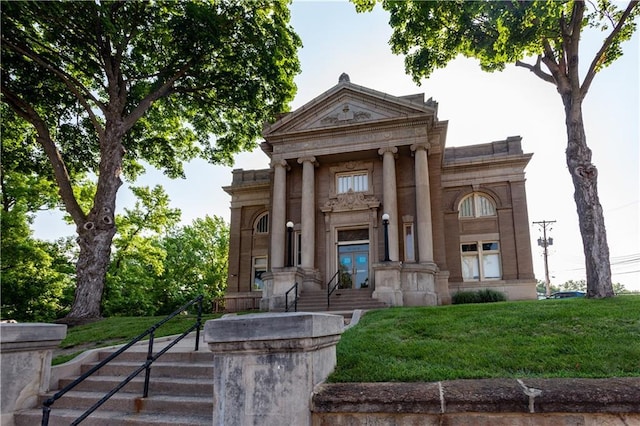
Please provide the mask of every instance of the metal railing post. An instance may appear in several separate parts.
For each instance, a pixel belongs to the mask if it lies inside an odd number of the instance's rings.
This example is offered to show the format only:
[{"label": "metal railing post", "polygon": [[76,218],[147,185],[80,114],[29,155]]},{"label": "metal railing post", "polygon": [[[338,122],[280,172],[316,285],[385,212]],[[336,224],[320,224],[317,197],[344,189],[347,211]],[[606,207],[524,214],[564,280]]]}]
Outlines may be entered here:
[{"label": "metal railing post", "polygon": [[201,326],[202,312],[203,297],[201,294],[198,304],[198,311],[196,325],[196,336],[195,347],[195,351],[199,351],[200,330]]},{"label": "metal railing post", "polygon": [[155,330],[153,330],[150,335],[149,343],[148,347],[147,360],[145,370],[145,378],[144,383],[143,398],[147,398],[148,396],[149,385],[150,375],[151,364],[153,361],[153,346],[154,340]]}]

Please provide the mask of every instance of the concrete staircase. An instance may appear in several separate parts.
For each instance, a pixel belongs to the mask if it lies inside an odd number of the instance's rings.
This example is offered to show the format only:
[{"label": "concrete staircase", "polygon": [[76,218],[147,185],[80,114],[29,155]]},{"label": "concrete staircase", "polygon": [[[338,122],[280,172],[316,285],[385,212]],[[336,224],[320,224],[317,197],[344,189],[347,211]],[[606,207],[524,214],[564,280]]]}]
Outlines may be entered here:
[{"label": "concrete staircase", "polygon": [[[213,413],[213,355],[206,347],[201,346],[198,352],[193,351],[193,346],[189,349],[172,349],[152,364],[148,398],[142,398],[144,382],[144,371],[80,424],[91,426],[148,425],[160,426],[197,425],[211,425]],[[68,425],[127,376],[146,359],[146,345],[133,348],[123,353],[54,403],[52,407],[49,426]],[[18,413],[15,417],[15,426],[32,426],[41,423],[42,409],[36,408]],[[59,381],[60,390],[76,378],[71,377]],[[90,362],[82,365],[82,372],[87,371],[98,362]],[[102,350],[99,354],[99,360],[106,358],[110,352]],[[41,403],[56,392],[41,395]]]},{"label": "concrete staircase", "polygon": [[336,289],[331,296],[329,308],[327,305],[327,290],[311,291],[305,290],[299,294],[299,298],[297,308],[298,312],[323,312],[340,313],[352,311],[356,309],[366,310],[371,309],[385,308],[387,305],[380,301],[373,298],[371,289]]}]

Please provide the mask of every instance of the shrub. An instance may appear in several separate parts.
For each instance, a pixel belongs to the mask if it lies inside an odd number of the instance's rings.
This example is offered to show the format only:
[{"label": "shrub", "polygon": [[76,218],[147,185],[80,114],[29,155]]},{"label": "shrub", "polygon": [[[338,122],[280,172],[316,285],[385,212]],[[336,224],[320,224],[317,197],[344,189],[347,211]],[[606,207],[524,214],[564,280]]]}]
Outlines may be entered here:
[{"label": "shrub", "polygon": [[488,303],[502,301],[506,301],[507,299],[505,294],[501,292],[495,290],[487,289],[476,291],[463,291],[455,293],[452,297],[452,304],[459,304],[482,303]]}]

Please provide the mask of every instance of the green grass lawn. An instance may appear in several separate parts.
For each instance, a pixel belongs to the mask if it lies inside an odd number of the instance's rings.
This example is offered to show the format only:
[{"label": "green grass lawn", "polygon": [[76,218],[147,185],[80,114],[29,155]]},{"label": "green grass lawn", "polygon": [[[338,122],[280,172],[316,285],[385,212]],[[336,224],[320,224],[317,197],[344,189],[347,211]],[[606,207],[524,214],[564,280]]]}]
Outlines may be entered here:
[{"label": "green grass lawn", "polygon": [[528,377],[584,377],[588,378],[632,376],[640,376],[640,296],[621,296],[603,300],[571,299],[428,307],[383,309],[367,313],[357,326],[345,332],[337,348],[338,365],[329,382],[434,381],[457,379]]},{"label": "green grass lawn", "polygon": [[[154,316],[152,317],[112,317],[84,325],[68,328],[66,338],[60,343],[59,348],[67,350],[68,354],[55,356],[53,360],[53,365],[61,364],[73,358],[85,350],[100,347],[126,343],[144,332],[159,321],[163,320],[166,316]],[[155,337],[159,337],[180,334],[194,324],[196,319],[195,315],[179,315],[170,320],[155,331]],[[202,323],[209,319],[218,318],[222,314],[202,315]]]},{"label": "green grass lawn", "polygon": [[[640,376],[640,296],[619,296],[603,300],[573,299],[407,308],[391,308],[368,312],[355,327],[344,333],[337,347],[338,365],[329,382],[434,381],[468,378],[547,377],[605,377]],[[147,329],[163,317],[113,317],[91,324],[70,328],[60,347],[72,351],[127,342]],[[194,320],[193,316],[179,316],[156,331],[156,337],[182,333]],[[53,363],[62,363],[76,352],[65,357],[56,357]],[[215,318],[221,315],[206,315],[203,320]]]}]

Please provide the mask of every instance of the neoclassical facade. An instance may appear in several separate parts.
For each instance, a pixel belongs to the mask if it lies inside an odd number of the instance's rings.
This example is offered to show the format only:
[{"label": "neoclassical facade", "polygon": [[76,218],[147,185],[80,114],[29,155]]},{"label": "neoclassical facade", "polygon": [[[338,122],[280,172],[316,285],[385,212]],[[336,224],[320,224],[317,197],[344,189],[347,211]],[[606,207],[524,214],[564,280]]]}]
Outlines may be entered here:
[{"label": "neoclassical facade", "polygon": [[520,137],[459,148],[445,148],[448,122],[437,119],[437,103],[421,94],[398,97],[353,84],[344,73],[337,84],[305,105],[264,128],[262,150],[270,159],[270,170],[234,170],[232,184],[223,188],[231,195],[231,233],[226,304],[229,311],[250,308],[277,309],[283,306],[285,292],[297,281],[303,291],[325,289],[340,275],[344,286],[371,292],[371,296],[391,306],[437,305],[450,303],[451,295],[458,291],[490,288],[504,292],[510,300],[536,298],[527,209],[524,170],[532,155],[523,153]]}]

